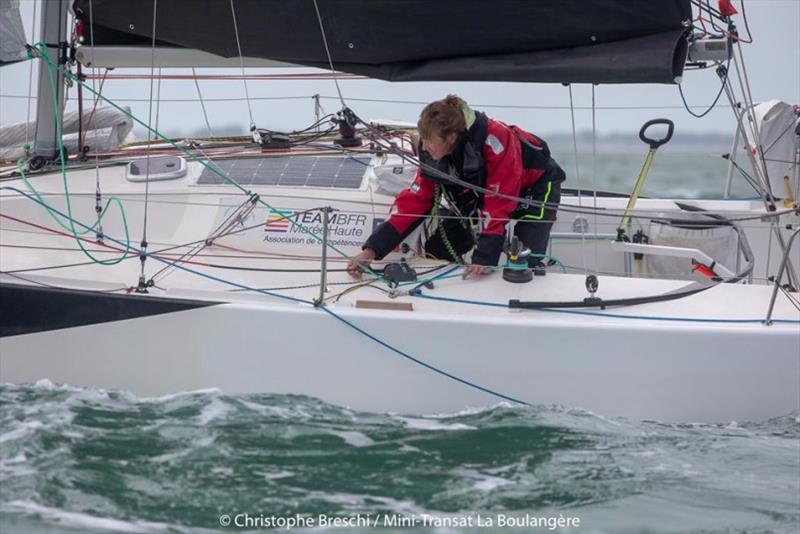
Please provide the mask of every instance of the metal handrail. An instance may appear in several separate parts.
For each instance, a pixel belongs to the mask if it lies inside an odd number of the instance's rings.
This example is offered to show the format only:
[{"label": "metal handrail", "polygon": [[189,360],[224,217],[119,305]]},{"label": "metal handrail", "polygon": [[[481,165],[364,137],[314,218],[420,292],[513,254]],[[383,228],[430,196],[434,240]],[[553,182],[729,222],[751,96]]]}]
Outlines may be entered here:
[{"label": "metal handrail", "polygon": [[788,263],[789,256],[794,240],[800,232],[800,227],[791,234],[791,236],[785,249],[784,256],[779,269],[778,273],[775,278],[774,283],[775,285],[771,297],[769,306],[766,317],[763,324],[768,326],[772,324],[772,314],[773,312],[778,290],[780,289],[781,279]]}]

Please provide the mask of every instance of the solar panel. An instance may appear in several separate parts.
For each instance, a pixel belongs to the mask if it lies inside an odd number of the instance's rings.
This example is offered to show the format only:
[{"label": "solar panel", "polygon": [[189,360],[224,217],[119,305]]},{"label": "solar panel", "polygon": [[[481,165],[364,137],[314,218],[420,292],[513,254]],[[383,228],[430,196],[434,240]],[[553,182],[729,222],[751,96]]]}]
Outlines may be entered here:
[{"label": "solar panel", "polygon": [[[321,187],[351,189],[359,188],[370,160],[369,156],[288,156],[286,157],[252,158],[232,159],[208,162],[209,165],[239,184],[244,186],[267,185],[274,185],[290,187]],[[207,168],[203,169],[197,183],[201,185],[215,185],[228,182]]]}]

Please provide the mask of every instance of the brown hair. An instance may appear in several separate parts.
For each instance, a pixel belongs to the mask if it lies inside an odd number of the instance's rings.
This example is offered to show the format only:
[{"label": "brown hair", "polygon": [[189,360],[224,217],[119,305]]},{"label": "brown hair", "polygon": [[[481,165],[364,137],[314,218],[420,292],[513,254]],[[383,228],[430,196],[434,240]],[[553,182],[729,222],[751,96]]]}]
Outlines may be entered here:
[{"label": "brown hair", "polygon": [[429,104],[422,110],[418,123],[418,128],[420,135],[423,139],[429,139],[433,133],[443,138],[452,132],[459,133],[467,129],[466,121],[463,110],[467,105],[465,101],[459,97],[452,94],[443,99],[435,101]]}]

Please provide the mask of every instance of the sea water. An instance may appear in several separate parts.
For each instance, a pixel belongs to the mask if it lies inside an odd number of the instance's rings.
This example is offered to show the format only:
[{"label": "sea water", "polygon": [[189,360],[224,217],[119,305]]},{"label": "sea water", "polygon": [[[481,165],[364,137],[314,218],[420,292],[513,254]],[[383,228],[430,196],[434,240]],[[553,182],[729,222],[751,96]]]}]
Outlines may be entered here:
[{"label": "sea water", "polygon": [[721,421],[716,424],[677,424],[606,417],[582,410],[558,406],[519,407],[504,404],[460,413],[417,416],[360,412],[299,395],[228,395],[216,390],[189,392],[157,398],[140,398],[128,393],[62,386],[43,380],[33,385],[0,385],[0,533],[57,532],[259,532],[270,528],[351,532],[580,532],[584,533],[685,532],[800,532],[800,413],[785,414],[765,421]]}]

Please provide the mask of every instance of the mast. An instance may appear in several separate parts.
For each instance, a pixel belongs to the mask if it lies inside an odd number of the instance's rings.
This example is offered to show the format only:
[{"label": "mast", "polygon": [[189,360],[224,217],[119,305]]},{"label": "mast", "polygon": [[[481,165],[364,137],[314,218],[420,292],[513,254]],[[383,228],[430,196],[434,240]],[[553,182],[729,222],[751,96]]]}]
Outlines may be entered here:
[{"label": "mast", "polygon": [[[56,110],[53,99],[53,85],[50,80],[48,65],[43,61],[39,61],[39,80],[37,96],[37,115],[32,158],[36,158],[40,162],[53,160],[58,156],[57,151],[58,141],[56,137]],[[40,33],[42,41],[46,44],[48,57],[53,64],[63,65],[67,35],[67,13],[68,5],[66,0],[43,0]],[[59,113],[63,114],[64,96],[63,74],[56,70],[53,74]]]}]

